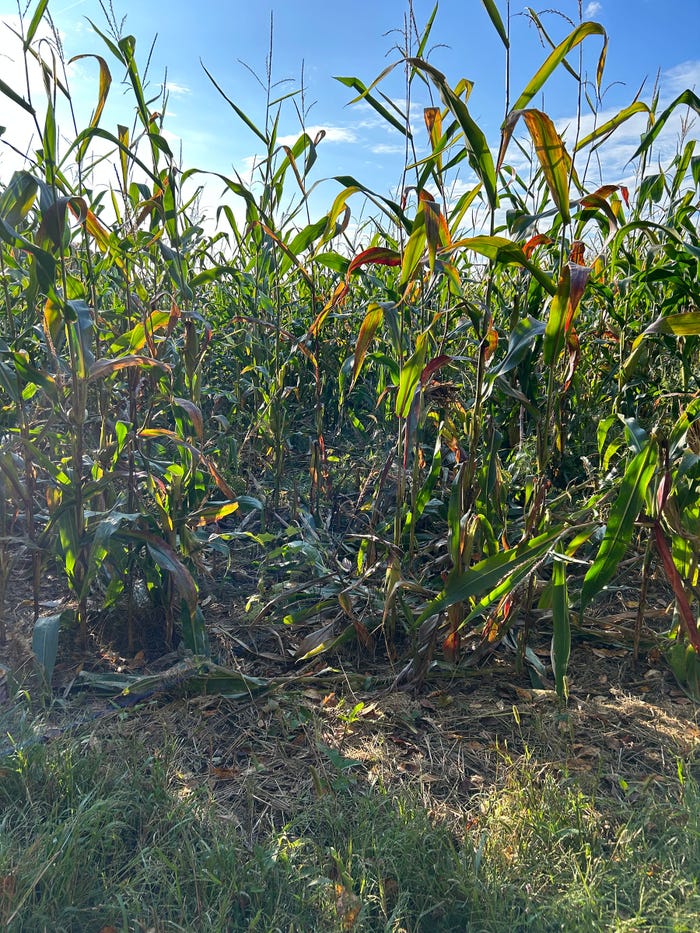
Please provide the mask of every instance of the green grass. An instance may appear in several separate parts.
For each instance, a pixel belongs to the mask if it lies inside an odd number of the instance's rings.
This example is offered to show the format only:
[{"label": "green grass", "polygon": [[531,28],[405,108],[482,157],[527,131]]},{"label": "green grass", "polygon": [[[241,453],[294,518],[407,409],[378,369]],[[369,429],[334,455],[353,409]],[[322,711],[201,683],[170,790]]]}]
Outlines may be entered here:
[{"label": "green grass", "polygon": [[205,785],[194,791],[178,771],[178,749],[167,743],[155,754],[118,736],[106,744],[62,740],[4,760],[0,785],[0,923],[11,931],[186,930],[487,930],[696,930],[700,925],[700,791],[694,779],[681,771],[673,785],[655,786],[633,800],[593,795],[534,759],[505,760],[498,785],[467,802],[464,812],[437,817],[410,785],[399,792],[357,784],[341,792],[294,803],[293,818],[283,828],[268,828],[250,848],[215,806]]}]

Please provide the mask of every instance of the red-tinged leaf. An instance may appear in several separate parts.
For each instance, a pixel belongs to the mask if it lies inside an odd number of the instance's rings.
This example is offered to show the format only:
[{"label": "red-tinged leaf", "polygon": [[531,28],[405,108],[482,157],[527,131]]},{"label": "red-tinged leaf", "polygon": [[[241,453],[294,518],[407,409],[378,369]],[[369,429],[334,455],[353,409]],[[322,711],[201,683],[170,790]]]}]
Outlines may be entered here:
[{"label": "red-tinged leaf", "polygon": [[619,217],[621,205],[618,201],[614,201],[610,205],[606,199],[595,194],[590,194],[579,201],[579,205],[584,208],[591,210],[599,210],[606,216],[615,230],[619,225]]},{"label": "red-tinged leaf", "polygon": [[404,469],[408,467],[409,453],[415,447],[422,400],[422,388],[419,382],[415,389],[409,410],[406,417],[404,437],[403,464]]},{"label": "red-tinged leaf", "polygon": [[360,328],[354,354],[353,370],[350,389],[353,388],[361,369],[368,349],[378,328],[382,324],[384,314],[382,306],[373,301],[370,305]]},{"label": "red-tinged leaf", "polygon": [[563,142],[549,116],[543,112],[535,109],[529,109],[521,112],[535,147],[536,154],[554,201],[564,221],[568,223],[570,219],[569,202],[569,183],[573,170],[572,164]]},{"label": "red-tinged leaf", "polygon": [[566,341],[568,353],[568,359],[567,368],[562,389],[562,393],[568,391],[580,359],[580,342],[575,330],[571,328],[567,335]]},{"label": "red-tinged leaf", "polygon": [[590,277],[592,269],[589,267],[574,264],[569,262],[570,276],[569,303],[566,317],[565,326],[565,332],[568,332],[577,313],[578,307]]},{"label": "red-tinged leaf", "polygon": [[345,299],[349,292],[349,286],[346,281],[342,281],[337,284],[331,297],[312,323],[309,329],[309,334],[313,337],[317,336],[323,324],[331,311],[336,306]]},{"label": "red-tinged leaf", "polygon": [[487,334],[484,340],[485,345],[484,348],[484,361],[488,361],[493,355],[497,349],[499,337],[498,338],[498,333],[491,325]]},{"label": "red-tinged leaf", "polygon": [[397,266],[401,264],[401,257],[399,253],[394,250],[383,247],[370,247],[355,256],[348,267],[347,274],[348,278],[355,271],[364,265],[373,264],[392,266]]},{"label": "red-tinged leaf", "polygon": [[352,623],[358,640],[364,649],[371,649],[373,646],[373,639],[367,628],[362,621],[361,621],[354,616],[352,618]]},{"label": "red-tinged leaf", "polygon": [[654,539],[656,547],[661,557],[666,575],[673,589],[681,619],[688,638],[696,653],[700,655],[700,636],[694,614],[691,607],[682,581],[663,533],[661,525],[658,521],[654,523]]},{"label": "red-tinged leaf", "polygon": [[111,359],[106,358],[95,360],[90,366],[87,381],[92,382],[98,379],[103,378],[126,368],[138,367],[147,370],[153,368],[157,368],[167,373],[171,372],[171,367],[167,364],[152,358],[130,354],[125,356]]},{"label": "red-tinged leaf", "polygon": [[662,477],[657,490],[657,504],[658,514],[661,515],[665,507],[667,499],[672,487],[672,479],[670,471],[667,467],[663,473]]},{"label": "red-tinged leaf", "polygon": [[629,189],[625,186],[620,186],[620,192],[622,196],[626,206],[629,210]]},{"label": "red-tinged leaf", "polygon": [[[433,151],[437,149],[443,134],[441,110],[437,107],[424,108],[424,119],[430,141]],[[437,163],[438,169],[442,169],[443,162],[442,157],[442,153],[440,150],[437,155]]]},{"label": "red-tinged leaf", "polygon": [[59,197],[50,206],[43,211],[40,225],[36,235],[37,242],[41,247],[48,238],[56,249],[61,248],[65,229],[65,223],[66,211],[70,205],[71,211],[77,219],[80,224],[86,220],[88,211],[87,204],[83,197]]},{"label": "red-tinged leaf", "polygon": [[[181,317],[181,312],[179,307],[173,299],[171,306],[167,329],[167,336],[170,337],[174,329]],[[147,333],[149,333],[148,328],[147,329]]]},{"label": "red-tinged leaf", "polygon": [[553,241],[550,237],[545,234],[537,234],[528,240],[526,244],[523,247],[523,252],[526,258],[530,259],[535,249],[542,245],[551,245]]},{"label": "red-tinged leaf", "polygon": [[543,344],[543,357],[545,365],[549,366],[559,357],[564,345],[566,316],[568,307],[571,283],[571,264],[566,264],[562,269],[556,293],[550,303]]},{"label": "red-tinged leaf", "polygon": [[442,649],[445,659],[450,663],[455,664],[459,661],[461,640],[459,631],[451,631],[443,641]]},{"label": "red-tinged leaf", "polygon": [[230,499],[236,499],[236,494],[227,483],[213,462],[207,458],[202,457],[211,476],[220,492]]},{"label": "red-tinged leaf", "polygon": [[195,403],[188,399],[173,397],[173,404],[183,410],[187,415],[195,431],[197,437],[200,442],[203,438],[203,419],[201,410]]},{"label": "red-tinged leaf", "polygon": [[[423,189],[419,194],[419,200],[425,210],[428,205],[432,205],[433,214],[437,228],[435,240],[436,244],[443,247],[449,247],[451,244],[451,237],[447,221],[441,210],[440,206],[433,196]],[[426,213],[426,225],[429,223]]]},{"label": "red-tinged leaf", "polygon": [[582,240],[577,240],[572,243],[569,255],[569,261],[570,263],[583,266],[584,264],[585,244]]},{"label": "red-tinged leaf", "polygon": [[452,361],[452,357],[446,354],[442,354],[434,358],[427,363],[421,373],[420,380],[420,384],[423,388],[427,384],[432,375],[439,369]]}]

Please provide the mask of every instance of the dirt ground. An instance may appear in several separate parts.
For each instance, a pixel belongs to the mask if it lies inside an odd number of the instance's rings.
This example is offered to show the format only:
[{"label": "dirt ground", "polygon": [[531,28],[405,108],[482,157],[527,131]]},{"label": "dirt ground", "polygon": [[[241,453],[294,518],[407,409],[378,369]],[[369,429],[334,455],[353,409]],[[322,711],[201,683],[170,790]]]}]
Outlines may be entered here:
[{"label": "dirt ground", "polygon": [[[209,789],[223,817],[233,822],[251,845],[263,828],[285,824],[301,799],[365,783],[390,789],[409,782],[420,787],[426,805],[436,817],[454,821],[457,834],[470,797],[496,784],[506,763],[524,755],[600,794],[631,797],[655,783],[677,780],[678,761],[693,762],[700,738],[697,705],[677,684],[658,646],[670,620],[666,591],[649,597],[638,662],[632,662],[632,633],[636,611],[634,586],[619,590],[573,633],[568,707],[562,708],[547,677],[533,680],[528,664],[520,665],[515,651],[502,644],[478,666],[437,660],[422,683],[398,689],[389,663],[351,646],[300,665],[292,657],[301,640],[323,622],[311,621],[299,628],[261,619],[252,627],[245,614],[243,597],[231,598],[230,588],[203,601],[216,661],[230,670],[272,681],[275,685],[257,696],[183,695],[169,688],[157,689],[130,706],[115,707],[103,692],[79,687],[82,675],[145,675],[174,669],[183,659],[176,653],[167,653],[156,633],[143,630],[142,645],[133,657],[126,657],[119,639],[120,622],[116,616],[94,617],[90,654],[79,652],[69,634],[63,634],[53,682],[53,704],[35,703],[34,740],[47,742],[68,731],[87,742],[107,744],[114,731],[144,739],[156,750],[166,741],[176,746],[183,789]],[[9,595],[8,644],[0,649],[0,667],[10,685],[38,688],[31,648],[31,606],[16,579]],[[533,625],[529,645],[548,672],[550,633],[545,623]],[[54,612],[64,603],[58,581],[45,578],[43,611]],[[11,691],[0,692],[0,718],[8,722],[16,710]]]}]

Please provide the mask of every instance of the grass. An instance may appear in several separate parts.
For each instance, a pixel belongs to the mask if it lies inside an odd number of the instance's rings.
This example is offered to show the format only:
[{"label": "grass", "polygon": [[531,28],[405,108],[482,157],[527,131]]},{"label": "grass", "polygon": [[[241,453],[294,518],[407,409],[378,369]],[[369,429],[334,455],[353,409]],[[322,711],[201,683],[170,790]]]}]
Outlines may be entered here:
[{"label": "grass", "polygon": [[205,778],[195,787],[180,769],[178,745],[165,739],[156,751],[118,735],[109,738],[61,739],[48,746],[35,745],[4,760],[0,785],[0,922],[10,931],[341,930],[695,930],[700,920],[700,788],[686,767],[679,766],[675,780],[620,799],[601,785],[595,793],[528,754],[516,759],[504,754],[496,785],[464,801],[464,810],[438,816],[415,782],[398,789],[339,782],[341,790],[290,803],[293,815],[285,825],[264,827],[250,846],[214,802]]}]

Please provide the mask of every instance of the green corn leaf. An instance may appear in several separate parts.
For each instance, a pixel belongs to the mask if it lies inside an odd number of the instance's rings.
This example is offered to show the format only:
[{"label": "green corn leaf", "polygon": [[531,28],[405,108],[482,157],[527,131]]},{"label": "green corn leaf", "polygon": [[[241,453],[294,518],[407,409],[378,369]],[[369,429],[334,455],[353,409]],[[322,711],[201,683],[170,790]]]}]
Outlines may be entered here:
[{"label": "green corn leaf", "polygon": [[415,351],[403,367],[400,378],[395,409],[397,416],[401,418],[407,417],[415,389],[418,384],[425,362],[427,347],[427,334],[423,333],[417,338]]},{"label": "green corn leaf", "polygon": [[180,616],[183,641],[186,647],[198,656],[209,656],[210,650],[204,615],[199,604],[191,611],[186,600],[182,598]]},{"label": "green corn leaf", "polygon": [[404,135],[412,138],[405,115],[398,111],[398,115],[394,114],[369,92],[395,65],[391,65],[383,71],[379,78],[375,80],[369,88],[359,79],[355,77],[349,77],[335,76],[335,80],[352,89],[358,91],[359,95],[353,102],[361,99],[365,101],[390,124]]},{"label": "green corn leaf", "polygon": [[429,603],[416,621],[417,626],[422,624],[425,620],[459,602],[463,602],[471,598],[480,598],[485,594],[493,594],[496,588],[505,581],[514,586],[518,579],[514,574],[519,570],[525,572],[539,559],[544,556],[565,531],[564,527],[557,527],[541,535],[510,549],[502,551],[481,561],[449,579],[442,593]]},{"label": "green corn leaf", "polygon": [[552,607],[553,633],[551,647],[551,659],[557,695],[564,701],[569,696],[566,676],[571,648],[571,636],[565,561],[555,554],[552,577]]},{"label": "green corn leaf", "polygon": [[0,216],[10,228],[15,228],[22,222],[35,202],[39,183],[26,171],[16,171],[13,175],[0,196]]},{"label": "green corn leaf", "polygon": [[490,382],[511,371],[521,363],[532,349],[537,339],[545,333],[545,323],[529,316],[518,322],[512,331],[509,340],[506,355],[500,363],[493,366],[487,373],[487,378]]},{"label": "green corn leaf", "polygon": [[404,250],[402,260],[402,265],[400,282],[403,287],[414,278],[419,267],[426,245],[426,226],[424,222],[419,223],[415,222],[413,226],[413,230]]},{"label": "green corn leaf", "polygon": [[384,315],[384,311],[381,305],[374,302],[369,305],[367,313],[362,323],[355,348],[351,384],[351,390],[355,384],[360,372],[368,349],[378,328],[382,323]]},{"label": "green corn leaf", "polygon": [[669,436],[669,456],[673,457],[680,447],[682,445],[686,443],[687,433],[690,427],[700,416],[700,397],[692,400],[678,419],[675,424]]},{"label": "green corn leaf", "polygon": [[[112,80],[110,71],[107,63],[102,56],[86,53],[77,55],[70,59],[69,64],[84,58],[95,58],[99,65],[100,76],[99,77],[98,100],[90,121],[90,127],[95,127],[98,125],[104,109]],[[86,139],[78,149],[76,156],[78,163],[83,159],[87,150],[90,140]]]},{"label": "green corn leaf", "polygon": [[32,638],[32,651],[43,668],[46,681],[50,683],[56,661],[60,628],[62,623],[70,621],[74,614],[71,610],[64,610],[63,612],[46,616],[41,616],[35,621]]},{"label": "green corn leaf", "polygon": [[639,146],[631,158],[630,162],[648,150],[656,139],[670,117],[674,110],[678,107],[686,106],[694,110],[700,116],[700,98],[694,93],[690,89],[686,89],[676,98],[656,120],[652,128],[644,136]]},{"label": "green corn leaf", "polygon": [[448,84],[444,74],[420,58],[407,58],[408,62],[419,71],[425,72],[437,87],[444,104],[456,118],[464,134],[469,163],[483,184],[489,204],[493,208],[498,207],[497,178],[492,155],[485,136],[470,114],[466,104]]},{"label": "green corn leaf", "polygon": [[571,281],[569,267],[567,263],[563,268],[556,294],[551,300],[548,318],[546,326],[543,347],[543,356],[545,364],[549,366],[558,359],[564,345],[565,335],[565,325],[569,302]]},{"label": "green corn leaf", "polygon": [[496,236],[479,235],[479,236],[463,238],[451,244],[448,251],[443,249],[442,253],[451,252],[457,249],[467,249],[483,255],[493,261],[505,264],[515,263],[525,267],[550,295],[554,295],[557,289],[556,285],[545,272],[527,258],[522,249],[512,241],[504,237]]},{"label": "green corn leaf", "polygon": [[13,90],[10,86],[0,79],[0,92],[2,93],[15,103],[32,115],[36,113],[33,107],[22,97]]},{"label": "green corn leaf", "polygon": [[637,101],[620,111],[613,117],[593,130],[593,131],[578,142],[575,147],[575,153],[593,143],[600,144],[621,125],[637,113],[642,112],[650,113],[650,109],[648,105],[641,101]]},{"label": "green corn leaf", "polygon": [[26,35],[24,43],[24,51],[27,51],[36,34],[39,25],[48,5],[48,0],[40,0],[30,22]]},{"label": "green corn leaf", "polygon": [[626,551],[632,536],[635,522],[643,506],[647,490],[656,469],[658,458],[658,450],[655,441],[650,440],[646,445],[630,462],[625,472],[620,488],[619,494],[610,512],[605,533],[595,560],[587,572],[582,586],[580,604],[582,613],[590,601],[612,579]]},{"label": "green corn leaf", "polygon": [[[604,37],[604,52],[607,47],[607,36],[603,27],[599,24],[591,22],[584,22],[575,28],[566,39],[553,49],[549,56],[528,83],[512,107],[512,111],[517,111],[526,108],[530,102],[558,66],[562,63],[569,52],[590,35],[600,35]],[[602,54],[601,58],[604,63],[604,58]]]},{"label": "green corn leaf", "polygon": [[497,7],[493,0],[481,0],[505,47],[509,48],[510,44],[506,29]]}]

